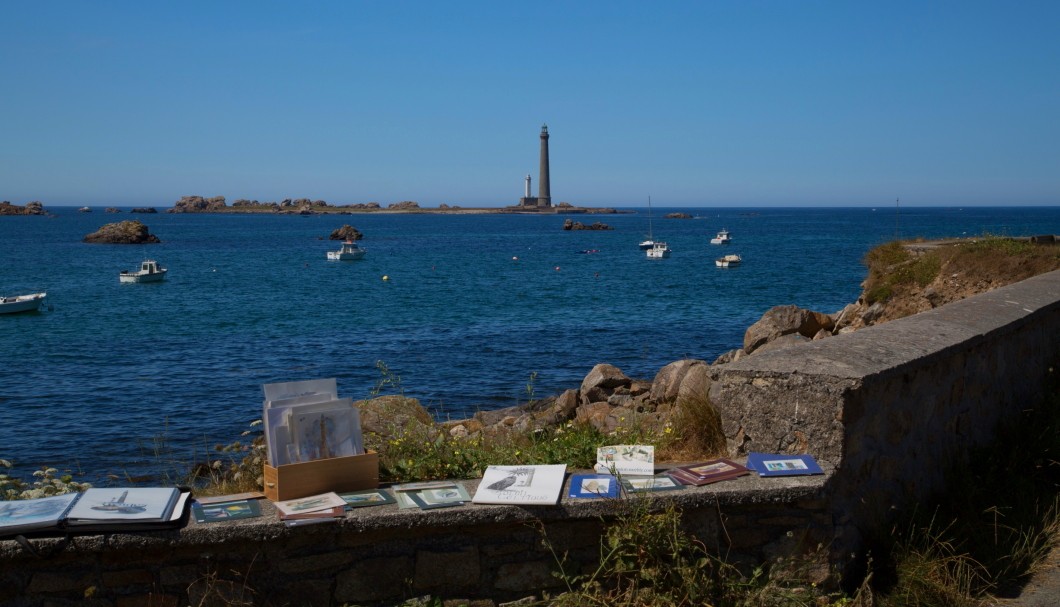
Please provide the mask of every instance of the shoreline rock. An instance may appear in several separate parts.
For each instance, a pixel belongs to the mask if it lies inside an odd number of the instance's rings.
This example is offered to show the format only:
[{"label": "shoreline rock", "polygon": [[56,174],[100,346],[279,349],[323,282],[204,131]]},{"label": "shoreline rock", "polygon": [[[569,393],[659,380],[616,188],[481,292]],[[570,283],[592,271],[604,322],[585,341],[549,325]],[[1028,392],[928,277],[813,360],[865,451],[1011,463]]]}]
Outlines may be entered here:
[{"label": "shoreline rock", "polygon": [[11,204],[9,201],[0,201],[0,215],[44,215],[46,214],[43,208],[43,204],[39,201],[32,201],[23,206]]}]

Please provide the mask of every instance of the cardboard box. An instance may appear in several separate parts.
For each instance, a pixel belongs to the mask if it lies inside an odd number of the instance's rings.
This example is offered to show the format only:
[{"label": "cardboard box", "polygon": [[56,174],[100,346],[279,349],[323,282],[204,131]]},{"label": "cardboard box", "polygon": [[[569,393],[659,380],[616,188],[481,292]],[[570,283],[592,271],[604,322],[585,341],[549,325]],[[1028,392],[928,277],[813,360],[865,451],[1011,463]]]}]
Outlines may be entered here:
[{"label": "cardboard box", "polygon": [[264,491],[267,498],[273,501],[295,499],[332,491],[343,492],[365,489],[373,489],[379,487],[379,469],[378,454],[370,449],[366,454],[325,459],[301,463],[287,464],[276,467],[265,464],[264,469]]}]

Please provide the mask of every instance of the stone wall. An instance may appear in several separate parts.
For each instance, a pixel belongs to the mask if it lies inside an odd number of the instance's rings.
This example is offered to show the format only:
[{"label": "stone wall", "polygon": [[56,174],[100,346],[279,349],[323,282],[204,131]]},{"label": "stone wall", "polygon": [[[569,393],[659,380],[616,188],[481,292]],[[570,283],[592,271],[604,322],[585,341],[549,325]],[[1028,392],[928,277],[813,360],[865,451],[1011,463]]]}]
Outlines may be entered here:
[{"label": "stone wall", "polygon": [[[733,363],[712,367],[711,400],[719,411],[732,455],[753,451],[815,454],[827,472],[824,476],[762,479],[749,476],[711,486],[655,495],[655,507],[672,500],[684,512],[689,531],[716,553],[738,563],[760,562],[829,545],[833,564],[840,564],[861,547],[863,537],[938,488],[942,471],[971,446],[990,442],[998,424],[1042,400],[1045,376],[1060,357],[1060,272],[1054,272],[909,318],[794,347],[761,352]],[[554,556],[542,544],[542,531],[559,554],[568,554],[567,572],[580,572],[596,562],[603,524],[623,508],[622,502],[565,500],[553,507],[468,506],[423,512],[387,506],[355,510],[339,523],[286,528],[266,503],[264,517],[225,524],[191,525],[178,531],[29,541],[39,557],[13,541],[0,541],[0,604],[21,606],[83,604],[106,606],[220,604],[221,599],[245,599],[259,605],[391,604],[406,597],[428,594],[493,603],[522,598],[559,585]],[[464,484],[473,494],[476,481]]]},{"label": "stone wall", "polygon": [[[193,523],[180,531],[76,537],[65,543],[60,539],[30,539],[38,557],[13,541],[0,541],[0,605],[34,605],[164,606],[240,604],[271,605],[359,605],[392,604],[406,598],[427,595],[474,600],[487,605],[561,589],[556,559],[542,542],[547,538],[556,554],[566,555],[565,571],[580,574],[598,562],[603,525],[631,503],[617,500],[564,500],[555,507],[465,506],[430,511],[400,510],[394,505],[352,510],[342,522],[288,528],[278,521],[270,503],[264,502],[262,518],[202,525]],[[753,563],[828,542],[834,531],[822,490],[828,476],[762,480],[751,475],[716,485],[642,498],[655,508],[673,500],[684,513],[688,532],[734,562]],[[473,493],[478,481],[466,481],[467,489]]]}]

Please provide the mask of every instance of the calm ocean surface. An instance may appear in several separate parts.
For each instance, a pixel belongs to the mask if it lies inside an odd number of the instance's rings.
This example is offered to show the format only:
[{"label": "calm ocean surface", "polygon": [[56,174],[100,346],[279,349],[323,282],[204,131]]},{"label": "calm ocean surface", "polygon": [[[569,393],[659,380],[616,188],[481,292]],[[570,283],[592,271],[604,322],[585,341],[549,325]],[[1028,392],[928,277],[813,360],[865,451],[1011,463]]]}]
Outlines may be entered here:
[{"label": "calm ocean surface", "polygon": [[[440,419],[525,402],[531,374],[537,398],[577,386],[595,363],[611,362],[630,376],[650,379],[662,365],[687,356],[707,360],[741,345],[744,330],[773,305],[790,304],[831,313],[856,299],[865,272],[860,260],[870,247],[895,238],[958,236],[1060,234],[1060,207],[1022,208],[871,209],[654,209],[653,235],[673,248],[670,260],[648,260],[636,246],[648,233],[647,213],[572,217],[585,223],[605,221],[614,231],[562,232],[563,216],[475,215],[384,215],[310,216],[133,214],[78,213],[75,208],[48,207],[57,217],[0,217],[0,295],[48,291],[45,312],[0,316],[4,361],[0,379],[0,458],[12,459],[23,474],[43,464],[83,473],[92,481],[109,474],[152,474],[160,469],[152,444],[161,436],[176,461],[201,460],[214,444],[234,441],[261,412],[261,383],[336,376],[341,396],[366,398],[381,377],[376,361],[383,361],[399,379],[406,395],[417,398]],[[83,245],[81,238],[107,222],[139,218],[164,242],[155,246]],[[363,231],[367,258],[357,262],[328,262],[325,252],[338,247],[326,237],[346,222]],[[135,269],[143,258],[157,259],[170,273],[162,284],[118,284],[119,269]],[[719,270],[712,262],[725,251],[743,255],[742,267]],[[711,246],[708,239],[723,227],[733,232],[732,246]],[[670,210],[693,214],[692,220],[664,219]]]}]

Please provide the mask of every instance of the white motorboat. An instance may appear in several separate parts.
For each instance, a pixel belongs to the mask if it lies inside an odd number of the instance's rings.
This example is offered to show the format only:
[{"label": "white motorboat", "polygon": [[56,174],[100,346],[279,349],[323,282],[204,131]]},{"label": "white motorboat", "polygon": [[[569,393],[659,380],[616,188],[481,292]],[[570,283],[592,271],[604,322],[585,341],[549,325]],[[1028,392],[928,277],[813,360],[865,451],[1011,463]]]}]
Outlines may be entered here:
[{"label": "white motorboat", "polygon": [[38,311],[47,295],[45,292],[30,294],[5,297],[0,297],[0,314],[5,314],[34,311]]},{"label": "white motorboat", "polygon": [[343,242],[341,248],[336,251],[327,251],[327,260],[336,260],[345,261],[362,259],[366,255],[366,250],[359,247],[354,241],[348,240]]},{"label": "white motorboat", "polygon": [[655,243],[652,239],[643,240],[639,245],[640,250],[644,250],[646,251],[652,249]]},{"label": "white motorboat", "polygon": [[734,254],[729,254],[715,260],[715,262],[717,267],[730,267],[738,265],[742,262],[742,258],[738,255]]},{"label": "white motorboat", "polygon": [[730,244],[731,240],[730,233],[724,228],[719,231],[715,237],[711,239],[710,244]]},{"label": "white motorboat", "polygon": [[119,275],[120,283],[137,283],[158,282],[164,280],[168,269],[159,266],[157,262],[153,260],[146,260],[141,263],[140,269],[136,271],[132,271],[122,270]]},{"label": "white motorboat", "polygon": [[669,258],[671,251],[666,242],[654,241],[651,248],[646,251],[647,258],[658,259]]}]

